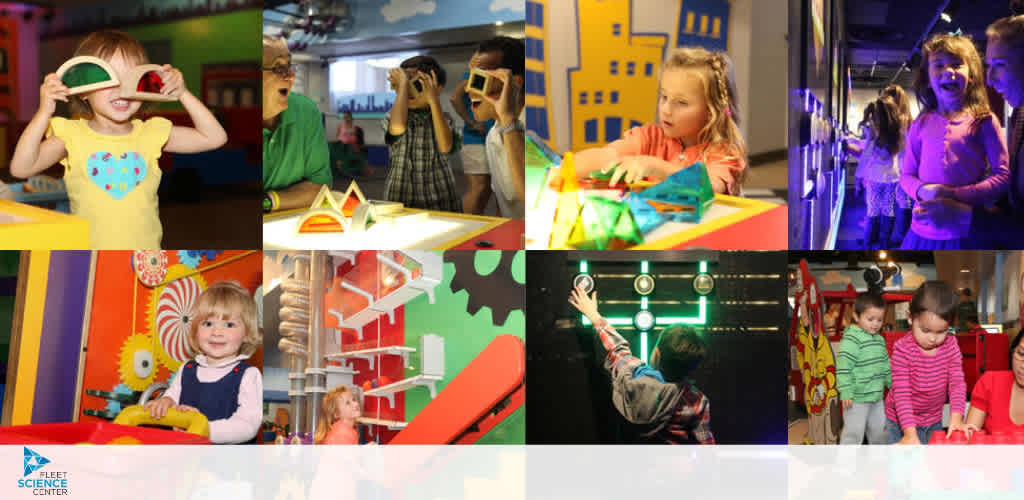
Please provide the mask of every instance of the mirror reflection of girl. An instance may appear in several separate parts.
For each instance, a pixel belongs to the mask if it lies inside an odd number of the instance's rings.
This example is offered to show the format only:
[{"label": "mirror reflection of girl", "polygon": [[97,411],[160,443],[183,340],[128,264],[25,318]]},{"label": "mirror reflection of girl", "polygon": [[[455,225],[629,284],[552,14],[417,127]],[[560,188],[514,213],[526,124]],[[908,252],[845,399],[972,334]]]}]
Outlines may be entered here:
[{"label": "mirror reflection of girl", "polygon": [[[156,117],[143,120],[136,118],[143,102],[120,97],[120,86],[99,89],[73,96],[55,73],[47,74],[40,88],[40,107],[19,138],[11,163],[11,174],[27,179],[59,162],[65,166],[64,178],[72,214],[89,219],[90,249],[156,249],[161,247],[162,228],[158,212],[157,190],[162,173],[156,161],[164,153],[197,153],[219,148],[227,141],[226,132],[207,107],[186,89],[181,71],[165,64],[160,70],[164,85],[162,93],[178,98],[195,127],[174,126],[168,119]],[[138,41],[123,33],[112,31],[99,31],[88,35],[78,46],[74,56],[94,56],[107,61],[120,81],[126,80],[132,68],[148,63],[147,55]],[[71,120],[54,116],[57,100],[71,103],[72,112],[86,117]]]},{"label": "mirror reflection of girl", "polygon": [[359,437],[356,427],[356,420],[361,414],[360,402],[351,389],[346,386],[341,385],[328,392],[323,398],[314,438],[314,444],[359,444]]}]

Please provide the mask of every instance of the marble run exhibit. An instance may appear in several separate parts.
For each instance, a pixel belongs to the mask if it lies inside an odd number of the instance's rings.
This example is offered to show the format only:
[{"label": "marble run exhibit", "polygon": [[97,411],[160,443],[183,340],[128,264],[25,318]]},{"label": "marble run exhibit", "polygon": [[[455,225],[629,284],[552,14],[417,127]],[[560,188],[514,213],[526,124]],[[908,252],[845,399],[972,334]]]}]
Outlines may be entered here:
[{"label": "marble run exhibit", "polygon": [[[525,389],[525,355],[521,315],[509,316],[522,308],[522,282],[513,279],[513,267],[522,265],[523,251],[442,252],[409,250],[405,251],[335,251],[277,252],[269,256],[284,264],[270,274],[274,284],[267,289],[269,307],[279,304],[276,346],[287,373],[286,410],[289,429],[276,437],[279,443],[311,444],[324,394],[339,386],[347,386],[361,403],[361,415],[357,421],[362,442],[373,441],[382,444],[456,444],[477,442],[490,433],[491,442],[522,442]],[[493,273],[481,277],[474,266],[482,259],[497,265]],[[491,311],[491,319],[479,312],[485,304]]]}]

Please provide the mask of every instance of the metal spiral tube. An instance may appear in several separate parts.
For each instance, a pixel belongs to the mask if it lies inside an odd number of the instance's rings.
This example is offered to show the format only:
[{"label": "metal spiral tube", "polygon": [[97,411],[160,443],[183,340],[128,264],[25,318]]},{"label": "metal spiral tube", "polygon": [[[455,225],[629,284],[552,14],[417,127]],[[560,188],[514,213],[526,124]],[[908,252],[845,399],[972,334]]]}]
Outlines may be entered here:
[{"label": "metal spiral tube", "polygon": [[279,331],[281,338],[278,344],[279,349],[288,357],[289,378],[290,384],[289,391],[292,429],[294,433],[304,432],[307,418],[304,411],[306,407],[305,382],[305,370],[309,359],[308,346],[308,322],[310,315],[309,289],[310,285],[310,269],[309,254],[302,254],[295,257],[293,278],[285,280],[281,283],[282,289]]}]

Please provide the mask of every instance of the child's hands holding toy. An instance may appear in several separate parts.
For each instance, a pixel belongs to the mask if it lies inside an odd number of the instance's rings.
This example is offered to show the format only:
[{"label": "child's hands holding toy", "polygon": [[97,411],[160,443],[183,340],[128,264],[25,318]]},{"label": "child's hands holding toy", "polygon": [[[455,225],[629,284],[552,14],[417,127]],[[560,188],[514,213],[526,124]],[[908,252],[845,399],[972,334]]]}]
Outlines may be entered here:
[{"label": "child's hands holding toy", "polygon": [[60,78],[54,73],[50,73],[45,77],[40,89],[40,106],[39,111],[46,113],[48,117],[55,112],[57,99],[68,103],[70,92],[69,88],[63,84]]},{"label": "child's hands holding toy", "polygon": [[620,160],[620,163],[608,167],[602,170],[602,173],[606,173],[614,168],[614,172],[609,181],[609,186],[614,187],[621,178],[627,184],[638,182],[649,176],[657,177],[663,179],[667,177],[664,171],[666,162],[660,159],[649,156],[630,156]]},{"label": "child's hands holding toy", "polygon": [[597,293],[595,290],[589,298],[582,287],[572,290],[569,299],[569,303],[586,316],[592,323],[596,324],[601,317],[598,312],[597,301]]},{"label": "child's hands holding toy", "polygon": [[163,87],[161,93],[175,98],[179,100],[183,93],[187,91],[181,71],[168,64],[161,65],[161,76],[163,79]]},{"label": "child's hands holding toy", "polygon": [[516,112],[520,89],[512,78],[511,71],[505,67],[487,71],[488,74],[502,82],[502,88],[499,95],[483,95],[483,98],[493,105],[499,121],[500,125],[508,125],[514,122],[518,117]]},{"label": "child's hands holding toy", "polygon": [[175,408],[180,411],[188,412],[192,411],[193,412],[198,412],[200,411],[196,408],[191,406],[178,404]]},{"label": "child's hands holding toy", "polygon": [[151,400],[144,405],[144,409],[149,411],[150,416],[156,419],[162,419],[166,414],[168,409],[176,406],[174,400],[168,397],[162,397],[155,400]]},{"label": "child's hands holding toy", "polygon": [[437,78],[435,73],[432,71],[429,73],[425,73],[419,72],[422,76],[421,81],[423,88],[422,93],[426,96],[428,103],[432,106],[440,106],[440,88],[437,82]]},{"label": "child's hands holding toy", "polygon": [[387,79],[390,83],[393,89],[397,92],[407,87],[409,79],[403,68],[391,68]]}]

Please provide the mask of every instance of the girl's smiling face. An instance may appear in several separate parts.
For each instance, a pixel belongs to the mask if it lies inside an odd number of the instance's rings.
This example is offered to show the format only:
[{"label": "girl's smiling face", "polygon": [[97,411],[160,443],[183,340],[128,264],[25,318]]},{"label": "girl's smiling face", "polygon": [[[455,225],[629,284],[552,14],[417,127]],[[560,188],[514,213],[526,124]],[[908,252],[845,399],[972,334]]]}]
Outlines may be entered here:
[{"label": "girl's smiling face", "polygon": [[928,75],[930,86],[935,95],[940,106],[955,106],[962,101],[967,91],[969,80],[971,76],[969,66],[958,56],[945,52],[937,52],[929,55],[928,68]]},{"label": "girl's smiling face", "polygon": [[205,354],[208,362],[214,364],[229,360],[238,356],[245,333],[245,327],[240,317],[236,315],[225,316],[220,314],[214,314],[199,323],[196,335],[200,351]]},{"label": "girl's smiling face", "polygon": [[[124,99],[120,97],[120,86],[91,91],[87,95],[87,100],[95,116],[102,119],[118,124],[128,123],[141,107],[141,101]],[[117,77],[121,81],[125,81],[129,72],[135,65],[126,60],[123,52],[118,51],[107,61],[115,72]]]},{"label": "girl's smiling face", "polygon": [[697,144],[700,131],[705,127],[709,119],[709,113],[703,83],[698,75],[692,70],[684,68],[671,68],[663,71],[661,79],[658,107],[659,124],[665,132],[666,136],[681,139],[685,148]]}]

